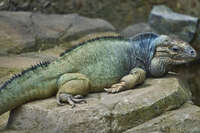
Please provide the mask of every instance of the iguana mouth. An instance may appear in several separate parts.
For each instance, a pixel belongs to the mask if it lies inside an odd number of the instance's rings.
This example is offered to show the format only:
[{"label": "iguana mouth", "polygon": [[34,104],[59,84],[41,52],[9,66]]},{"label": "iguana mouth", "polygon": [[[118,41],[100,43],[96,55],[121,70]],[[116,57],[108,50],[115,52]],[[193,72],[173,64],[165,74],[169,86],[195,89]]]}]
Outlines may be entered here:
[{"label": "iguana mouth", "polygon": [[194,54],[189,54],[191,55],[187,54],[183,55],[184,56],[179,56],[173,57],[173,60],[185,60],[187,62],[188,61],[192,61],[196,59],[197,57],[196,51]]},{"label": "iguana mouth", "polygon": [[178,58],[180,59],[176,58],[178,59],[173,59],[173,64],[176,64],[174,65],[179,64],[184,64],[192,61],[196,58],[191,59],[193,58],[183,58],[185,59],[181,58],[183,59]]}]

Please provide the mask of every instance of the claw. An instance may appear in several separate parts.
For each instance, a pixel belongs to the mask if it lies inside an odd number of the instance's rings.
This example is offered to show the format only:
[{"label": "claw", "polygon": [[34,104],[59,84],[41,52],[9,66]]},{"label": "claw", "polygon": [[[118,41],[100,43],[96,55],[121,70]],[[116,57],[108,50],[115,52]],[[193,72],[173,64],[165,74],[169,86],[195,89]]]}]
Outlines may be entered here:
[{"label": "claw", "polygon": [[59,96],[57,96],[56,99],[58,105],[60,106],[64,106],[65,104],[60,102]]},{"label": "claw", "polygon": [[57,104],[61,106],[65,105],[65,103],[67,103],[72,106],[73,109],[76,105],[74,104],[79,103],[86,103],[86,102],[83,98],[82,100],[82,96],[80,95],[73,96],[69,94],[64,93],[60,93],[59,95],[58,93],[56,100],[57,98]]},{"label": "claw", "polygon": [[111,87],[113,88],[104,88],[104,90],[108,93],[115,93],[119,92],[120,88],[115,88]]},{"label": "claw", "polygon": [[84,97],[81,95],[75,95],[74,98],[78,99],[82,99]]},{"label": "claw", "polygon": [[112,88],[104,88],[105,91],[109,93],[116,93],[122,91],[125,87],[125,82],[121,82],[116,84],[115,84],[110,87]]},{"label": "claw", "polygon": [[[73,100],[71,99],[74,98],[70,95],[67,97],[67,102],[72,106],[70,107],[74,108],[75,106],[75,104]],[[62,102],[66,102],[66,101],[62,101]]]},{"label": "claw", "polygon": [[83,99],[79,99],[73,98],[72,101],[76,103],[87,103],[87,101]]}]

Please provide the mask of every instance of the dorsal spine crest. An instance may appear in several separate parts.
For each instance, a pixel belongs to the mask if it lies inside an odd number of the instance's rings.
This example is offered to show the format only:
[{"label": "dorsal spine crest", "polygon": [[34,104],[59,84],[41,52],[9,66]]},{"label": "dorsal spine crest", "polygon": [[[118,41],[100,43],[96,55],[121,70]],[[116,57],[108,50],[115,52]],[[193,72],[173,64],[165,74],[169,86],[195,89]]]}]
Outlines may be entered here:
[{"label": "dorsal spine crest", "polygon": [[9,79],[5,82],[4,83],[0,88],[0,92],[2,90],[9,84],[16,79],[22,76],[31,71],[33,71],[40,67],[47,67],[50,63],[50,61],[41,61],[41,62],[35,65],[33,65],[30,67],[24,70],[20,73],[19,74],[15,74]]},{"label": "dorsal spine crest", "polygon": [[147,32],[145,33],[141,33],[137,34],[129,39],[132,41],[139,41],[146,38],[155,38],[159,36],[158,34],[151,32]]},{"label": "dorsal spine crest", "polygon": [[112,36],[104,37],[106,36],[102,37],[99,37],[95,38],[85,41],[82,42],[77,45],[74,46],[66,50],[62,53],[61,52],[60,56],[64,56],[65,54],[70,52],[78,47],[79,47],[88,43],[99,40],[108,39],[120,39],[118,40],[123,39],[125,39],[123,37],[119,36]]}]

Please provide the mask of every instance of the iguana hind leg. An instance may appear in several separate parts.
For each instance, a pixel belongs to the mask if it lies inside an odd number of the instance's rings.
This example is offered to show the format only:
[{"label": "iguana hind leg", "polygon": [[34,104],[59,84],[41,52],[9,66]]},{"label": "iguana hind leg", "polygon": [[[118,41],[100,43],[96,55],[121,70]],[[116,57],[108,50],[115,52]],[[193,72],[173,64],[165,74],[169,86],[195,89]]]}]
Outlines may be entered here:
[{"label": "iguana hind leg", "polygon": [[146,73],[143,69],[139,68],[135,68],[131,70],[130,73],[122,78],[119,83],[115,84],[112,85],[111,88],[105,88],[104,90],[109,93],[115,93],[126,90],[130,89],[134,87],[139,84],[143,83],[146,77]]},{"label": "iguana hind leg", "polygon": [[56,96],[57,101],[58,105],[64,105],[64,103],[69,103],[73,108],[75,105],[75,103],[79,103],[86,102],[86,101],[82,99],[82,96],[87,95],[90,87],[89,79],[84,75],[79,73],[69,73],[62,75],[58,80],[57,84],[59,89]]}]

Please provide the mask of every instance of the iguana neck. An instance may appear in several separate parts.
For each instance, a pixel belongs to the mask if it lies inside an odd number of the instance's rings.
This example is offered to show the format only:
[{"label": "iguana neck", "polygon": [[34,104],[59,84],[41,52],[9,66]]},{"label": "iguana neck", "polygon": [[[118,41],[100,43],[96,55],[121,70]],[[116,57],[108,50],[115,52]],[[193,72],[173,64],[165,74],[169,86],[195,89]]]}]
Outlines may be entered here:
[{"label": "iguana neck", "polygon": [[154,42],[153,44],[154,40],[159,36],[153,33],[147,33],[145,34],[140,34],[130,39],[130,40],[132,47],[132,51],[137,63],[136,66],[137,67],[138,67],[142,68],[146,70],[147,74],[149,73],[149,66],[151,65],[151,61],[154,55],[155,51],[155,44]]},{"label": "iguana neck", "polygon": [[161,59],[163,58],[153,58],[151,61],[151,63],[149,67],[150,75],[156,77],[160,77],[166,74],[167,74],[169,67],[169,65],[167,59],[165,58]]}]

